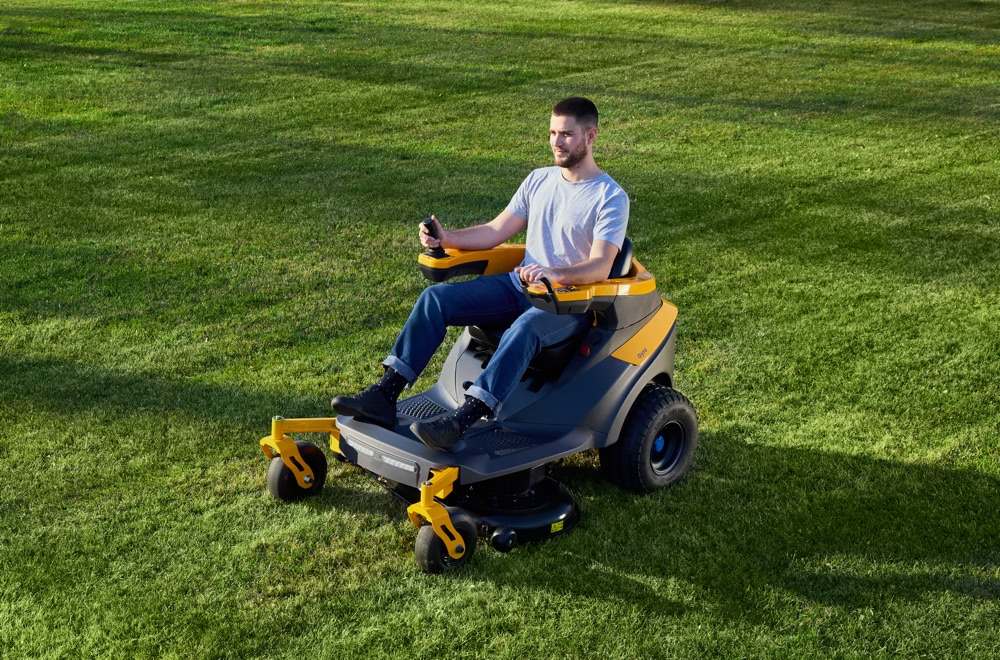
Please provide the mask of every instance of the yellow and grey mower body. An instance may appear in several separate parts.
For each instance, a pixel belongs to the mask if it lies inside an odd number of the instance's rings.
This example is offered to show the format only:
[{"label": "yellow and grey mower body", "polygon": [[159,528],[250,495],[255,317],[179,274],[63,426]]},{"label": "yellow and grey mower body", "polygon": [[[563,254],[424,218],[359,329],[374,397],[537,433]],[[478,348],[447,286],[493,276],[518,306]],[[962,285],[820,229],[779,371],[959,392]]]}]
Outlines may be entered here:
[{"label": "yellow and grey mower body", "polygon": [[[658,294],[654,277],[633,257],[631,243],[627,238],[607,281],[583,286],[563,286],[556,283],[531,284],[525,291],[534,306],[556,313],[588,314],[592,321],[579,335],[538,353],[512,394],[499,406],[494,419],[477,422],[449,452],[424,446],[408,430],[413,422],[448,414],[464,402],[464,394],[493,356],[505,328],[467,326],[451,349],[437,382],[428,390],[397,403],[398,425],[392,430],[348,416],[315,420],[274,420],[271,434],[260,442],[266,455],[273,459],[268,488],[279,499],[294,499],[322,487],[308,463],[321,461],[313,450],[303,451],[287,434],[308,431],[330,433],[330,449],[338,459],[369,471],[409,503],[408,516],[419,529],[416,552],[419,566],[432,573],[464,564],[480,536],[488,537],[494,547],[503,552],[522,542],[543,539],[570,531],[579,517],[577,506],[564,488],[548,475],[548,467],[562,458],[588,450],[600,450],[602,469],[612,480],[629,489],[642,491],[674,483],[689,469],[697,439],[697,421],[692,405],[672,387],[677,308]],[[523,258],[524,246],[506,244],[488,251],[445,250],[443,257],[419,256],[419,266],[427,278],[438,283],[457,276],[509,272]]]}]

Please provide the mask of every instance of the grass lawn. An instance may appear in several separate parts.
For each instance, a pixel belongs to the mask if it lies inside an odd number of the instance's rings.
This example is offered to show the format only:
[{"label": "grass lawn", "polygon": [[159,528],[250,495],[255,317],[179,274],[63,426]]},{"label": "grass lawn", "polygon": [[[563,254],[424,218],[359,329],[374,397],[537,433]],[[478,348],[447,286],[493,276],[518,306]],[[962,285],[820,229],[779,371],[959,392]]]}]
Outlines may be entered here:
[{"label": "grass lawn", "polygon": [[[165,2],[4,0],[0,9],[0,644],[1,656],[642,657],[671,656],[997,656],[1000,640],[1000,3],[995,0],[735,2]],[[356,470],[336,465],[322,496],[298,505],[279,505],[264,492],[265,461],[257,446],[271,416],[326,416],[329,397],[369,383],[424,283],[416,267],[416,222],[431,211],[455,227],[493,217],[531,168],[548,164],[547,119],[552,102],[573,93],[593,97],[603,113],[597,160],[630,192],[636,253],[680,311],[676,382],[698,407],[703,432],[694,473],[678,487],[646,497],[628,495],[599,479],[591,454],[566,461],[558,472],[582,504],[584,519],[574,534],[504,556],[482,546],[467,570],[441,578],[421,575],[411,559],[415,534],[398,503]],[[443,351],[421,381],[430,384]]]}]

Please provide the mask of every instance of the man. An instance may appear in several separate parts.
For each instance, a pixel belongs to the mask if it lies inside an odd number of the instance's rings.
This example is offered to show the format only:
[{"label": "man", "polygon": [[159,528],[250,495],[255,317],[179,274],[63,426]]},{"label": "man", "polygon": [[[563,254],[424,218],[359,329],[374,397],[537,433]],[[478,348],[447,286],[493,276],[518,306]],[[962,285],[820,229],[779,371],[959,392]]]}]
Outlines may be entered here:
[{"label": "man", "polygon": [[419,237],[423,246],[469,250],[492,249],[527,228],[526,251],[522,263],[509,274],[480,277],[471,281],[430,286],[422,292],[384,365],[385,371],[381,381],[355,396],[336,396],[331,403],[339,413],[362,417],[392,429],[396,424],[396,402],[403,388],[416,379],[443,340],[447,326],[484,325],[509,325],[487,367],[467,391],[464,404],[451,414],[433,421],[413,423],[411,430],[427,446],[449,450],[469,426],[482,417],[492,415],[512,391],[537,351],[575,335],[587,321],[586,315],[557,315],[531,306],[521,286],[547,278],[554,284],[585,284],[606,279],[625,236],[630,201],[622,188],[596,165],[592,151],[598,132],[598,110],[590,100],[573,96],[554,105],[550,119],[549,140],[556,166],[534,169],[522,183],[506,208],[493,221],[463,229],[447,231],[434,219],[440,241],[431,237],[421,223]]}]

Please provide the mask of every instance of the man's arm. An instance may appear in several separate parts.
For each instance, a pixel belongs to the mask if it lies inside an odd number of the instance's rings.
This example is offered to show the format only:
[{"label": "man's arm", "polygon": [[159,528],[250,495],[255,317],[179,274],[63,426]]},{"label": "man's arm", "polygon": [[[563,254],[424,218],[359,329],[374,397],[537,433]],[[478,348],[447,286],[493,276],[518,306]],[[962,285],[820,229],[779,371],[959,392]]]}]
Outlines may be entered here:
[{"label": "man's arm", "polygon": [[553,268],[548,268],[533,264],[516,270],[521,279],[526,282],[540,281],[543,276],[555,282],[568,285],[593,283],[607,279],[618,252],[619,248],[612,243],[598,239],[593,242],[589,257],[583,261],[565,267]]},{"label": "man's arm", "polygon": [[[482,250],[494,248],[526,228],[527,220],[505,209],[491,221],[478,225],[466,228],[448,231],[444,229],[433,215],[434,220],[438,225],[438,230],[441,237],[440,246],[447,248],[454,248],[464,250]],[[428,235],[422,223],[420,227],[422,245],[436,247],[439,243]]]}]

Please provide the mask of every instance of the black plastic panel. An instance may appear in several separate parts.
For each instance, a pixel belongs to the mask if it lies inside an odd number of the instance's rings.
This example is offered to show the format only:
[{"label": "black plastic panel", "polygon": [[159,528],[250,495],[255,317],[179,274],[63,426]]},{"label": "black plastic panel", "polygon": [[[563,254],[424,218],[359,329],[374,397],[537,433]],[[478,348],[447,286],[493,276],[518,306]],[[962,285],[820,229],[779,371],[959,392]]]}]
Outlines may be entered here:
[{"label": "black plastic panel", "polygon": [[420,269],[425,278],[436,283],[442,282],[454,277],[469,275],[477,275],[485,272],[489,261],[483,260],[481,261],[474,261],[448,268],[433,268],[420,264]]},{"label": "black plastic panel", "polygon": [[357,440],[352,440],[342,437],[340,444],[341,453],[348,461],[373,473],[395,482],[409,486],[418,487],[421,482],[421,470],[417,462],[411,458],[384,451],[379,448]]}]

